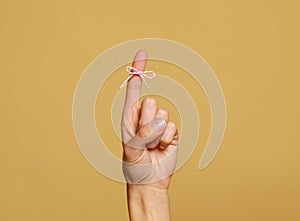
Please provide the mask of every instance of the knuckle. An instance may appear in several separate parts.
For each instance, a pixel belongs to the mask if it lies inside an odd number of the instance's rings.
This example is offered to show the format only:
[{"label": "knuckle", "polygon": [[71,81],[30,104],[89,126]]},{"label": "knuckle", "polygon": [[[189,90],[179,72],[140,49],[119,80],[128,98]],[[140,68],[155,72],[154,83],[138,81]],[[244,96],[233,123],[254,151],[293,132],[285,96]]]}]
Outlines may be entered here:
[{"label": "knuckle", "polygon": [[177,128],[176,124],[173,122],[168,122],[168,128],[170,128],[172,130],[176,130]]},{"label": "knuckle", "polygon": [[150,97],[146,98],[143,100],[143,104],[149,106],[147,105],[151,106],[156,105],[156,100],[153,98],[148,98]]},{"label": "knuckle", "polygon": [[163,116],[167,116],[168,115],[168,111],[164,109],[159,109],[157,112],[158,115]]}]

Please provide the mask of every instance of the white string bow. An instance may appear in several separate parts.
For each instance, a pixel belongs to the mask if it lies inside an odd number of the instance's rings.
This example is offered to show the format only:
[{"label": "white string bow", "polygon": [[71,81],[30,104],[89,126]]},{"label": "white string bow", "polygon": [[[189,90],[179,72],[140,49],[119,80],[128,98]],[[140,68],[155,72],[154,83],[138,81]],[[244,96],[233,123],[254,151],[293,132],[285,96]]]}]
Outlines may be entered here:
[{"label": "white string bow", "polygon": [[147,88],[147,89],[151,89],[150,88],[145,78],[151,79],[155,78],[156,74],[155,72],[150,70],[151,71],[141,71],[133,67],[129,66],[126,67],[126,73],[127,71],[130,75],[127,78],[122,84],[120,87],[121,88],[135,75],[139,75],[141,77],[145,84]]}]

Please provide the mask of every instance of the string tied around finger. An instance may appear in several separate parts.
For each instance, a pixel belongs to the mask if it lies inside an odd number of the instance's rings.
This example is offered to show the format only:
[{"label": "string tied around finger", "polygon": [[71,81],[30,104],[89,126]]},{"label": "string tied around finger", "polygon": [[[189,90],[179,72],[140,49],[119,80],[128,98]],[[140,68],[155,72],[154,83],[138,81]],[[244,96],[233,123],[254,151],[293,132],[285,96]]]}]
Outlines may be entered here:
[{"label": "string tied around finger", "polygon": [[128,72],[130,74],[125,81],[121,84],[120,88],[122,88],[134,75],[138,75],[142,79],[146,86],[149,91],[150,89],[150,87],[146,80],[146,78],[150,79],[154,79],[156,75],[157,74],[153,71],[152,70],[148,71],[142,71],[135,68],[131,66],[127,66],[126,68],[126,72]]}]

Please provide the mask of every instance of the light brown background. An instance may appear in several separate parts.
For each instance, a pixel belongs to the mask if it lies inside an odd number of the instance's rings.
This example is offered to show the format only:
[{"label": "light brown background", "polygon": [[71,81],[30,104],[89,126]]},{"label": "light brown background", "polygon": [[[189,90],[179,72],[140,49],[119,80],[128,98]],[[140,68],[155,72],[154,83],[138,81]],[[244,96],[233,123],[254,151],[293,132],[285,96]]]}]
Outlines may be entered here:
[{"label": "light brown background", "polygon": [[[191,87],[192,93],[200,94],[196,103],[200,109],[203,125],[197,149],[185,167],[175,174],[170,192],[173,220],[203,220],[207,221],[224,220],[271,220],[300,220],[299,122],[299,52],[300,48],[299,13],[299,1],[256,0],[246,1],[235,0],[223,1],[139,1],[15,1],[1,0],[0,5],[0,25],[1,30],[0,53],[0,135],[1,139],[0,160],[0,220],[127,220],[125,186],[107,179],[94,170],[83,157],[74,139],[71,117],[72,97],[81,73],[90,61],[100,53],[114,45],[137,38],[152,37],[171,39],[191,47],[205,58],[214,70],[223,88],[228,108],[228,120],[226,133],[221,150],[211,165],[204,171],[197,170],[199,158],[206,143],[210,125],[208,104],[199,87]],[[120,153],[120,144],[111,149],[116,154]],[[102,108],[97,101],[97,109],[100,113]],[[97,117],[97,123],[101,128],[101,119]],[[184,75],[176,75],[185,82]],[[161,101],[161,105],[168,106],[167,102]],[[109,125],[108,118],[103,124]],[[113,87],[118,88],[119,81]]]}]

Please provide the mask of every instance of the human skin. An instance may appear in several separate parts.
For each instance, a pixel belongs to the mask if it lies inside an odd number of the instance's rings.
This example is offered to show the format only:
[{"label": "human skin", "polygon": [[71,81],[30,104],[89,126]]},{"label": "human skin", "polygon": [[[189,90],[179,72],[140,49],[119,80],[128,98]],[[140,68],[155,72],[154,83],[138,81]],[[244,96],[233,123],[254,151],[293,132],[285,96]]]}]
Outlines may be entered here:
[{"label": "human skin", "polygon": [[[127,195],[129,216],[131,221],[136,221],[161,220],[166,221],[171,220],[170,212],[168,188],[169,188],[172,174],[174,172],[177,158],[178,142],[179,138],[176,124],[169,121],[169,114],[167,110],[158,108],[156,100],[148,97],[140,103],[140,92],[142,84],[142,80],[138,75],[134,75],[127,83],[126,97],[122,115],[122,121],[121,125],[123,146],[123,169],[124,175],[127,181]],[[147,58],[147,54],[143,49],[136,53],[132,66],[141,71],[145,69]]]}]

